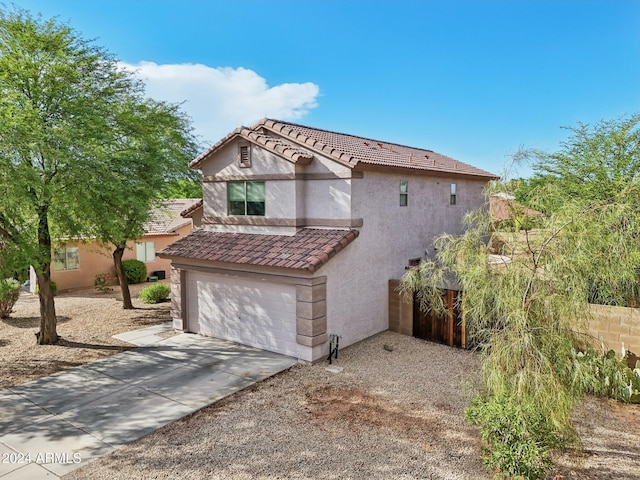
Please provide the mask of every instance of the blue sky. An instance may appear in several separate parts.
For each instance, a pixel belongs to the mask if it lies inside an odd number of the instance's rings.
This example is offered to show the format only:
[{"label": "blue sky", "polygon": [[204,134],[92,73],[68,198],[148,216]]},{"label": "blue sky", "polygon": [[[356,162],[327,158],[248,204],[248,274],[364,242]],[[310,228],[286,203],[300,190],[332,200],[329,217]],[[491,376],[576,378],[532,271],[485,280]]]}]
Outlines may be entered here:
[{"label": "blue sky", "polygon": [[[265,116],[395,143],[430,149],[502,175],[512,153],[522,146],[554,152],[569,133],[563,128],[640,112],[640,2],[632,0],[413,0],[224,1],[220,0],[17,0],[15,4],[47,18],[55,16],[116,56],[145,80],[150,95],[159,100],[182,102],[204,144],[213,143],[240,124],[248,125]],[[522,166],[515,174],[528,175],[528,169]]]}]

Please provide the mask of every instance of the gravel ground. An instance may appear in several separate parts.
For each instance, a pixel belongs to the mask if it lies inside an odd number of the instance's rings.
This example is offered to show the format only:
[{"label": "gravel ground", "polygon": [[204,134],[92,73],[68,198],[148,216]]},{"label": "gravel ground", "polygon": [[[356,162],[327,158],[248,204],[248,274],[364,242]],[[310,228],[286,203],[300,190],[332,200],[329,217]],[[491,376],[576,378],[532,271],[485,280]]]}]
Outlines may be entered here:
[{"label": "gravel ground", "polygon": [[130,286],[135,310],[123,310],[120,288],[115,286],[111,293],[101,293],[92,288],[60,293],[55,299],[56,311],[58,321],[57,330],[62,339],[58,345],[36,346],[36,334],[40,325],[38,295],[22,293],[9,318],[0,320],[0,355],[3,360],[0,364],[0,389],[21,384],[69,368],[133,348],[131,344],[113,339],[113,335],[170,321],[169,302],[152,305],[144,304],[138,300],[139,291],[149,284],[139,284]]},{"label": "gravel ground", "polygon": [[[66,476],[65,480],[92,478],[97,480],[140,479],[385,479],[491,479],[481,461],[481,443],[476,429],[465,423],[462,413],[472,384],[478,380],[479,359],[476,354],[387,332],[341,351],[338,363],[344,371],[330,374],[325,361],[310,367],[298,366],[172,424]],[[580,456],[571,451],[558,456],[559,467],[547,479],[617,479],[638,480],[640,473],[640,410],[635,406],[619,406],[602,399],[589,399],[576,417],[578,427],[585,440],[584,450]]]},{"label": "gravel ground", "polygon": [[[387,332],[342,350],[338,362],[342,373],[327,372],[327,363],[295,367],[172,424],[70,474],[65,479],[248,479],[487,479],[491,477],[481,463],[481,443],[476,429],[466,424],[462,414],[472,385],[478,381],[479,361],[477,354]],[[135,301],[135,311],[122,310],[118,292],[99,294],[92,289],[60,294],[56,299],[62,345],[35,347],[35,335],[39,325],[37,296],[23,295],[10,318],[0,321],[0,353],[4,361],[0,366],[0,388],[18,384],[133,347],[110,336],[169,320],[169,304],[147,305]],[[603,399],[589,398],[574,419],[584,441],[582,452],[563,452],[557,456],[558,468],[548,476],[548,480],[573,479],[579,480],[612,479],[640,480],[640,405],[622,405]],[[133,286],[134,297],[144,285]]]}]

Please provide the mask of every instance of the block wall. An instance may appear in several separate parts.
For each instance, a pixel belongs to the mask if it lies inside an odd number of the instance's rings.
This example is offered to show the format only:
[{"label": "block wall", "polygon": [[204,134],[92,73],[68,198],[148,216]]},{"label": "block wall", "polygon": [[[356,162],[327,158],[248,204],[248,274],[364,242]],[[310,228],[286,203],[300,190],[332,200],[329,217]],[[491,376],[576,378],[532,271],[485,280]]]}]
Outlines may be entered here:
[{"label": "block wall", "polygon": [[620,356],[622,347],[636,355],[640,355],[640,309],[636,308],[631,308],[597,305],[591,305],[592,318],[588,322],[587,326],[589,333],[595,337],[594,342],[599,347],[601,339],[603,341],[607,350],[612,349]]}]

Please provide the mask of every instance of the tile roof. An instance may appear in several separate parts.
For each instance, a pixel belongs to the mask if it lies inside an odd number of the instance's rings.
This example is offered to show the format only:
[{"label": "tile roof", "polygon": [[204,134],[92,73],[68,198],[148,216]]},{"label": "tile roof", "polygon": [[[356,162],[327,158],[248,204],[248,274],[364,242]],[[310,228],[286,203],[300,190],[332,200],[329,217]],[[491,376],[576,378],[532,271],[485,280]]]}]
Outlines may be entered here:
[{"label": "tile roof", "polygon": [[293,236],[213,232],[198,230],[170,245],[160,252],[160,256],[189,258],[200,260],[306,270],[313,273],[359,236],[358,230],[342,230],[305,228],[300,230]]},{"label": "tile roof", "polygon": [[266,135],[254,129],[240,126],[197,157],[188,165],[192,168],[200,168],[202,161],[222,148],[233,139],[239,137],[260,145],[266,149],[285,158],[294,163],[307,164],[313,159],[313,155],[306,151],[280,137],[276,137],[272,135]]},{"label": "tile roof", "polygon": [[271,119],[262,119],[252,128],[262,127],[267,130],[283,135],[314,150],[318,151],[348,165],[366,164],[393,167],[398,167],[436,172],[469,175],[490,178],[498,178],[496,175],[430,150],[416,148],[340,133],[303,126]]},{"label": "tile roof", "polygon": [[192,199],[178,199],[162,200],[160,204],[150,211],[149,218],[144,226],[145,235],[161,235],[174,234],[177,229],[191,222],[191,220],[181,216],[181,212],[187,209],[194,207],[201,199],[194,198]]},{"label": "tile roof", "polygon": [[180,216],[184,218],[191,218],[196,211],[203,208],[203,199],[198,199],[198,201],[194,203],[190,206],[180,212]]},{"label": "tile roof", "polygon": [[536,210],[531,209],[518,203],[512,198],[506,198],[496,195],[492,195],[490,198],[490,215],[492,220],[496,222],[501,222],[515,218],[516,214],[520,214],[532,218],[542,217],[544,214]]},{"label": "tile roof", "polygon": [[495,180],[498,176],[430,150],[410,147],[352,135],[319,129],[272,119],[263,118],[252,127],[241,127],[233,131],[195,159],[189,164],[193,168],[200,168],[202,161],[216,152],[233,139],[239,137],[253,142],[293,162],[306,164],[312,160],[314,150],[352,168],[360,164],[412,169],[437,173],[455,174],[473,176]]}]

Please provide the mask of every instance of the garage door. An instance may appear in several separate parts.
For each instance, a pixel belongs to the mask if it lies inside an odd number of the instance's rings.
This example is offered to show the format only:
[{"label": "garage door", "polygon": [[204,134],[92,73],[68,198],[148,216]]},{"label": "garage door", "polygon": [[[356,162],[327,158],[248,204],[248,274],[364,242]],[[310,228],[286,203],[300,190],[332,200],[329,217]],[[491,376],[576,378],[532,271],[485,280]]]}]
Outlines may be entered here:
[{"label": "garage door", "polygon": [[294,285],[279,284],[190,271],[187,274],[187,319],[189,331],[232,341],[291,356],[298,357],[298,350],[296,340],[296,291]]}]

